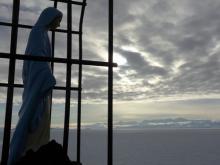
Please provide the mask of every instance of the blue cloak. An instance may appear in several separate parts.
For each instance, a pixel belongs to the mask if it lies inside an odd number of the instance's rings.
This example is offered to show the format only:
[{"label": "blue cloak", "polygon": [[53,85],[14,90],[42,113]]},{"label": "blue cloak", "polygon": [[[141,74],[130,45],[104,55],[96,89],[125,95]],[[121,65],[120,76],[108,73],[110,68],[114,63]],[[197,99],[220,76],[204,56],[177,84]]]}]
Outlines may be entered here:
[{"label": "blue cloak", "polygon": [[[19,113],[19,119],[14,133],[11,142],[10,146],[9,159],[8,164],[13,165],[21,156],[25,150],[29,136],[29,134],[33,133],[39,127],[42,117],[46,110],[45,109],[49,103],[48,100],[48,96],[50,95],[51,91],[56,83],[56,81],[51,71],[50,64],[49,62],[29,61],[24,61],[23,65],[23,69],[22,76],[24,85],[24,89],[22,97],[22,104]],[[28,42],[25,53],[26,55],[37,56],[51,57],[51,47],[48,35],[48,26],[54,19],[58,17],[62,17],[62,13],[58,10],[52,7],[48,7],[41,14],[36,23],[32,29],[29,36]]]}]

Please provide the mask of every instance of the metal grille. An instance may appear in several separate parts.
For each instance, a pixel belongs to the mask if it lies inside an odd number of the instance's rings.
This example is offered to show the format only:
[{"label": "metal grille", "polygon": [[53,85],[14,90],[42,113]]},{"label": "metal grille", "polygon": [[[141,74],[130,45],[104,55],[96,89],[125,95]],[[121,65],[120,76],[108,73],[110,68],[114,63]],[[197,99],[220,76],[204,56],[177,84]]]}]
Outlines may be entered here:
[{"label": "metal grille", "polygon": [[[108,67],[108,152],[107,150],[108,157],[107,164],[112,165],[112,156],[113,151],[112,147],[113,135],[112,137],[113,129],[113,96],[113,67],[117,67],[117,64],[113,63],[113,0],[109,0],[109,18],[108,22],[109,28],[109,37],[108,62],[85,60],[82,59],[83,54],[82,39],[83,19],[86,5],[87,5],[86,0],[82,0],[82,2],[67,0],[53,0],[55,9],[58,3],[67,3],[67,30],[61,29],[57,29],[52,31],[51,41],[52,47],[52,57],[32,56],[24,55],[16,53],[17,48],[18,28],[23,28],[30,29],[33,27],[28,25],[19,24],[19,20],[20,0],[13,0],[12,23],[0,22],[0,26],[7,26],[11,27],[11,32],[10,53],[4,53],[0,52],[0,58],[9,59],[9,66],[8,83],[0,83],[0,87],[7,87],[7,97],[6,104],[5,119],[3,141],[2,153],[1,160],[1,165],[7,165],[7,161],[9,152],[10,137],[12,114],[13,98],[14,92],[14,88],[23,88],[23,84],[14,84],[15,72],[15,68],[16,60],[23,60],[44,61],[51,62],[52,70],[53,72],[54,68],[54,63],[64,63],[67,65],[66,72],[66,86],[55,86],[53,90],[63,90],[66,92],[65,103],[65,112],[64,127],[63,146],[65,151],[67,154],[68,146],[69,129],[70,107],[71,91],[78,91],[78,97],[77,128],[77,162],[80,163],[81,141],[81,102],[82,80],[82,65],[101,66]],[[67,34],[67,58],[54,58],[55,34],[57,33],[63,33]],[[79,26],[79,31],[72,31],[72,5],[77,5],[81,8],[81,12]],[[79,59],[72,59],[72,35],[79,35]],[[78,87],[71,87],[71,68],[73,64],[77,64],[79,68],[78,77]]]}]

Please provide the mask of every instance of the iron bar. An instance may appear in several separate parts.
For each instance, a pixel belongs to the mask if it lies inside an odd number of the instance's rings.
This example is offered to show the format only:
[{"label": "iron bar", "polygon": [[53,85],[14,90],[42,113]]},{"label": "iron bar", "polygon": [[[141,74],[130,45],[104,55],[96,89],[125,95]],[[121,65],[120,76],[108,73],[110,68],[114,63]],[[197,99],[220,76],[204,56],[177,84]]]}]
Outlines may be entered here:
[{"label": "iron bar", "polygon": [[83,0],[83,2],[75,1],[69,0],[71,1],[67,0],[49,0],[52,1],[66,3],[68,3],[76,5],[79,5],[86,6],[86,4]]},{"label": "iron bar", "polygon": [[108,31],[108,60],[109,64],[108,71],[108,158],[107,162],[108,165],[112,165],[113,163],[113,69],[112,65],[113,61],[113,0],[109,0],[109,20],[108,26],[109,24]]},{"label": "iron bar", "polygon": [[[10,84],[10,85],[7,83],[0,83],[0,87],[7,87],[11,86],[9,87],[20,88],[24,88],[24,85],[22,84]],[[67,90],[67,88],[62,86],[56,86],[52,89],[57,90]],[[76,87],[71,87],[70,89],[71,91],[75,91],[82,90],[80,88]]]},{"label": "iron bar", "polygon": [[[80,163],[81,161],[81,104],[82,92],[80,89],[78,92],[78,104],[77,127],[77,162]],[[80,19],[79,26],[79,33],[80,31],[79,40],[79,61],[81,62],[83,57],[83,53],[82,40],[83,21],[85,10],[85,5],[83,5],[81,9]],[[78,81],[78,86],[81,90],[82,86],[82,64],[79,64]],[[83,3],[86,4],[86,0],[83,0]]]},{"label": "iron bar", "polygon": [[[67,63],[66,74],[66,88],[67,88],[66,92],[65,109],[65,113],[64,128],[63,145],[64,151],[67,155],[68,147],[69,129],[69,125],[70,111],[70,105],[71,91],[69,90],[71,87],[71,63]],[[72,57],[72,33],[71,35],[72,27],[72,7],[71,0],[68,0],[67,7],[67,43],[67,60],[70,61],[71,61]]]},{"label": "iron bar", "polygon": [[[52,51],[51,49],[51,55],[53,59],[54,57],[55,43],[55,31],[52,31],[51,38],[51,47]],[[53,90],[51,90],[50,95],[50,108],[49,113],[50,111],[49,119],[50,117],[50,128],[51,126],[51,121],[52,107],[52,102],[53,94]],[[51,62],[51,66],[52,74],[54,73],[54,62]],[[54,8],[57,8],[57,2],[54,2]]]},{"label": "iron bar", "polygon": [[[51,44],[52,54],[52,58],[54,58],[55,50],[55,32],[53,29],[51,36]],[[53,74],[54,68],[54,62],[51,62],[51,66],[52,72]],[[54,1],[54,8],[57,8],[57,3],[58,2]]]},{"label": "iron bar", "polygon": [[[10,85],[7,89],[6,111],[5,114],[5,122],[4,129],[3,142],[1,164],[3,165],[7,165],[7,163],[9,152],[10,139],[11,125],[12,116],[13,98],[14,88],[11,86]],[[16,26],[12,26],[11,33],[10,53],[10,56],[14,56],[16,54],[17,44],[18,29]],[[12,22],[14,24],[12,25],[17,25],[19,20],[19,16],[20,0],[13,0]],[[10,58],[9,65],[8,85],[14,84],[15,68],[16,61],[14,58]]]},{"label": "iron bar", "polygon": [[[0,25],[3,26],[9,26],[9,27],[13,26],[21,28],[31,29],[34,27],[30,25],[17,24],[2,22],[0,22]],[[61,29],[57,29],[53,30],[48,30],[51,31],[63,33],[67,33],[67,30]],[[78,31],[71,31],[72,34],[80,34],[80,32]]]},{"label": "iron bar", "polygon": [[[86,60],[79,61],[78,59],[73,59],[69,60],[65,58],[55,58],[47,57],[37,56],[33,56],[18,54],[11,56],[10,57],[10,53],[0,53],[0,58],[9,59],[14,58],[12,59],[25,60],[42,61],[52,62],[61,63],[65,63],[78,64],[94,66],[103,66],[108,67],[109,65],[109,63],[107,62],[98,61]],[[117,67],[117,64],[115,63],[110,64],[114,67]]]}]

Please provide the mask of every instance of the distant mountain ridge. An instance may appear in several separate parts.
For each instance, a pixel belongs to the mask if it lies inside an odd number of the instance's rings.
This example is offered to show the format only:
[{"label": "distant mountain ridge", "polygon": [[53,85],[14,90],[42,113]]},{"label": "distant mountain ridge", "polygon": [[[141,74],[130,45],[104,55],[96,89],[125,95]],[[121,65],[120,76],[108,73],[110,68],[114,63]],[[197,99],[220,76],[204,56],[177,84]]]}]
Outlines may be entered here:
[{"label": "distant mountain ridge", "polygon": [[[164,119],[155,119],[139,121],[124,121],[114,122],[114,129],[138,129],[157,128],[219,128],[220,130],[220,121],[204,120],[187,119],[183,118],[168,118]],[[107,127],[107,123],[106,123],[98,122],[100,123],[88,124],[82,124],[82,129],[94,129],[99,130],[108,128]],[[62,125],[61,127],[57,126],[53,127],[52,125],[52,129],[56,128],[60,128],[63,129]],[[3,131],[3,126],[1,126],[0,129],[0,131]],[[69,127],[72,129],[76,129],[76,126],[72,127]],[[14,130],[14,127],[11,129]]]},{"label": "distant mountain ridge", "polygon": [[204,120],[193,120],[182,118],[170,118],[166,119],[162,119],[146,120],[139,122],[119,122],[119,126],[116,122],[116,128],[119,128],[127,125],[128,129],[129,127],[132,128],[220,128],[220,121]]},{"label": "distant mountain ridge", "polygon": [[[114,128],[119,129],[137,129],[156,128],[220,128],[220,121],[204,120],[194,120],[182,118],[168,118],[166,119],[160,119],[144,120],[139,122],[137,121],[123,121],[115,122],[114,124]],[[98,123],[90,125],[82,126],[86,129],[103,129],[107,128],[106,124],[102,123]]]}]

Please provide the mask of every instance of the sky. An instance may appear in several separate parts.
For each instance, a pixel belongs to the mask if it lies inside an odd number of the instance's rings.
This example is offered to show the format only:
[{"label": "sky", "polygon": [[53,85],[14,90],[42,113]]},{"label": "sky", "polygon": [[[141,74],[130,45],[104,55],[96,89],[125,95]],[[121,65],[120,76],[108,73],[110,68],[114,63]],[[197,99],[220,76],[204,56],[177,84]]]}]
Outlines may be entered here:
[{"label": "sky", "polygon": [[[182,117],[191,119],[201,119],[220,120],[220,55],[220,10],[219,12],[220,2],[217,0],[186,0],[182,1],[170,0],[116,0],[114,4],[114,61],[120,65],[114,69],[114,121],[138,121],[155,118],[169,118]],[[107,61],[108,53],[108,0],[88,0],[86,8],[83,31],[83,59],[92,60]],[[82,110],[82,119],[83,123],[107,122],[107,68],[88,66],[83,66],[83,88],[82,95],[83,99]],[[36,1],[32,0],[22,0],[21,3],[19,24],[33,25],[41,12],[45,7],[54,5],[51,1],[40,0]],[[54,91],[53,100],[53,112],[52,114],[54,125],[63,123],[65,95],[64,91]],[[0,52],[9,52],[10,44],[10,27],[0,26]],[[55,57],[66,57],[66,34],[56,33]],[[11,22],[12,0],[1,0],[0,5],[0,21]],[[25,49],[28,37],[30,31],[25,29],[19,29],[18,34],[18,42],[17,53],[24,54]],[[56,77],[57,85],[61,86],[65,85],[65,74],[66,66],[63,64],[55,64],[54,76]],[[8,60],[0,59],[0,82],[7,82],[8,64]],[[16,122],[17,111],[21,102],[21,96],[22,90],[15,89],[13,121]],[[74,126],[76,119],[76,101],[77,93],[72,91],[71,108],[71,122]],[[78,6],[73,6],[73,30],[77,30],[79,21],[80,9]],[[4,113],[6,94],[6,88],[0,88],[0,96],[1,110],[0,115],[4,117]],[[64,15],[60,29],[66,29],[66,5],[58,2],[58,7]],[[15,83],[21,83],[22,62],[17,60]],[[77,36],[73,36],[73,58],[78,58],[78,47]],[[77,74],[78,70],[77,66],[72,66],[72,86],[77,86]],[[0,125],[4,122],[1,116]]]}]

